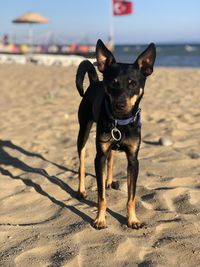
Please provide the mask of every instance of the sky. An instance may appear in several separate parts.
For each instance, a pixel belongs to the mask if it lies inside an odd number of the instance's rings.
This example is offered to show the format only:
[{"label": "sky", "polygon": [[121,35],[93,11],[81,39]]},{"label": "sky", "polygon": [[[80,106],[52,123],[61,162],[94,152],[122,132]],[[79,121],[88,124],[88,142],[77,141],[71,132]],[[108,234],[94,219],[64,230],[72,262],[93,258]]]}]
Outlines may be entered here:
[{"label": "sky", "polygon": [[122,16],[112,16],[111,6],[113,0],[0,0],[1,5],[0,12],[0,36],[7,34],[15,40],[23,40],[27,38],[28,30],[28,25],[17,24],[13,24],[12,20],[28,11],[37,12],[49,19],[49,23],[41,25],[33,25],[33,39],[38,42],[46,41],[65,42],[63,43],[76,42],[85,42],[96,43],[96,40],[100,38],[104,41],[107,41],[111,27],[113,30],[114,42],[118,44],[145,44],[150,42],[161,43],[200,43],[200,0],[136,0],[132,1],[134,10],[133,14]]}]

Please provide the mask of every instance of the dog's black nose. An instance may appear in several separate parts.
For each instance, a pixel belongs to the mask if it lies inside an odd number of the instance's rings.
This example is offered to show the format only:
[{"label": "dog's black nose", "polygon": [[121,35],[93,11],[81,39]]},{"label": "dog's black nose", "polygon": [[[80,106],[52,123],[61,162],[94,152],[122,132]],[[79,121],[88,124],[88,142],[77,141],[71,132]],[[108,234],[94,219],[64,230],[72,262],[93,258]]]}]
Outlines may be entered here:
[{"label": "dog's black nose", "polygon": [[126,105],[124,104],[126,103],[116,103],[116,108],[119,109],[124,109]]}]

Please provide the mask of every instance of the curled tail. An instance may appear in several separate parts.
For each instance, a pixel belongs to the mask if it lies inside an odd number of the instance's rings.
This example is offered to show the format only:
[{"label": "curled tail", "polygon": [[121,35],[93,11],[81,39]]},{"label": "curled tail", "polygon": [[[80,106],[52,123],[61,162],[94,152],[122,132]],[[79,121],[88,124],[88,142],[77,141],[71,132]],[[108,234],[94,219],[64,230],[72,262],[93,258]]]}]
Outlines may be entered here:
[{"label": "curled tail", "polygon": [[81,97],[82,96],[83,98],[84,92],[83,84],[84,78],[86,73],[88,73],[88,76],[90,84],[94,83],[99,81],[99,79],[96,71],[95,68],[92,63],[88,60],[84,60],[79,64],[76,76],[76,86],[78,91]]}]

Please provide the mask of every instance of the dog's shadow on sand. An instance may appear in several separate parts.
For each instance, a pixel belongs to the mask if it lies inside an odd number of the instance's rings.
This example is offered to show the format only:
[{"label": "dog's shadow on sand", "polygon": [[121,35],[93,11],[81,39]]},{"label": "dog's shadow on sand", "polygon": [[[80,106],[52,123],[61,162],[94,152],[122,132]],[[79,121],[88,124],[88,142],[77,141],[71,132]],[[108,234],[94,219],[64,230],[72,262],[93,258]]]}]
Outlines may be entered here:
[{"label": "dog's shadow on sand", "polygon": [[[49,175],[45,169],[32,167],[28,165],[19,159],[10,155],[4,148],[9,148],[17,151],[27,156],[31,157],[35,157],[47,162],[55,166],[59,169],[65,172],[70,172],[74,174],[78,174],[78,172],[74,170],[58,164],[48,160],[40,154],[36,153],[30,152],[16,145],[8,140],[0,140],[0,173],[11,178],[20,180],[27,186],[34,188],[35,191],[51,200],[52,202],[62,208],[66,208],[80,217],[85,221],[91,224],[94,221],[89,216],[72,205],[68,205],[58,200],[53,196],[49,195],[48,193],[43,190],[41,186],[30,179],[22,177],[19,175],[13,175],[10,171],[5,168],[5,166],[10,166],[20,170],[26,173],[33,173],[38,174],[48,179],[52,183],[58,186],[67,193],[73,198],[76,198],[77,194],[68,184],[64,182],[60,179],[58,177]],[[106,210],[123,225],[125,222],[125,217],[109,209]],[[95,207],[97,206],[96,202],[86,199],[78,201],[82,202],[91,207]],[[88,174],[90,175],[96,177],[92,174]]]}]

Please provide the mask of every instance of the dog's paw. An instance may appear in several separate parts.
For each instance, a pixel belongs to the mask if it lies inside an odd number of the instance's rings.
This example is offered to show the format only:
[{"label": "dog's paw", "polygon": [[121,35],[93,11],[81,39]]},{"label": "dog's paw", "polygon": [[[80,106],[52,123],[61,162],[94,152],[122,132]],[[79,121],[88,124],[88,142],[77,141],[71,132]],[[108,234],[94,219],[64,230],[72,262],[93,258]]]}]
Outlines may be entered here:
[{"label": "dog's paw", "polygon": [[78,191],[76,196],[78,200],[79,199],[86,199],[87,198],[87,194],[86,191],[82,192],[80,192]]},{"label": "dog's paw", "polygon": [[93,223],[92,225],[95,229],[99,230],[107,228],[106,221],[107,220],[101,220],[97,218]]},{"label": "dog's paw", "polygon": [[137,221],[134,221],[128,220],[128,224],[127,222],[128,227],[134,229],[138,229],[136,230],[143,228],[145,225],[145,223],[140,223],[142,222],[135,220]]}]

